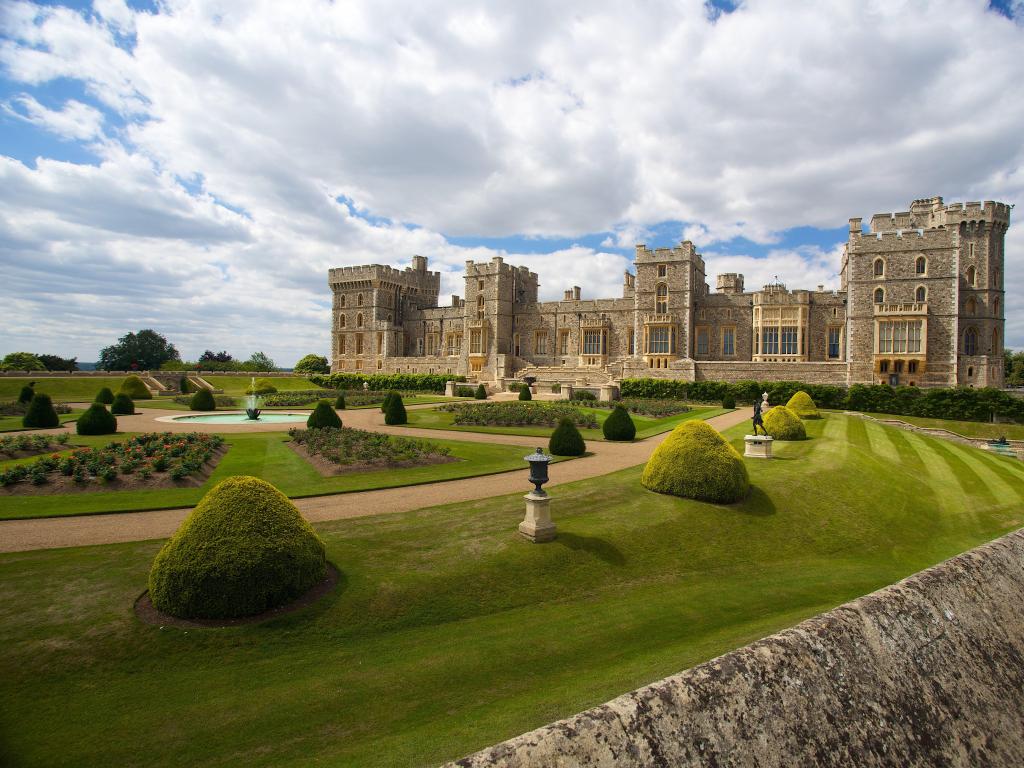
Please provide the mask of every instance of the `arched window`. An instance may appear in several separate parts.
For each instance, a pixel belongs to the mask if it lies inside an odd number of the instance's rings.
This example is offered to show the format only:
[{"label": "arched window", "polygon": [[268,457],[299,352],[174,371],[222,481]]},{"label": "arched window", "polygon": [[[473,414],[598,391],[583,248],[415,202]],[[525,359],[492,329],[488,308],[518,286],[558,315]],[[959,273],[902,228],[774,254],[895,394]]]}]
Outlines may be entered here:
[{"label": "arched window", "polygon": [[992,348],[990,354],[994,355],[998,355],[1000,351],[999,342],[999,328],[994,328],[992,336]]},{"label": "arched window", "polygon": [[344,314],[340,314],[342,315],[339,315],[339,321],[338,319],[339,328],[345,328],[346,326],[346,317]]},{"label": "arched window", "polygon": [[916,260],[915,264],[915,268],[916,274],[921,275],[926,274],[927,264],[926,258],[923,256],[919,256]]},{"label": "arched window", "polygon": [[874,290],[874,303],[879,304],[884,303],[884,291],[881,287]]},{"label": "arched window", "polygon": [[356,323],[357,328],[362,328],[363,326],[363,317],[362,313],[358,313],[360,314],[357,314]]},{"label": "arched window", "polygon": [[977,354],[978,340],[977,330],[972,327],[967,329],[964,336],[964,355],[973,355]]},{"label": "arched window", "polygon": [[1000,315],[1000,299],[998,296],[993,299],[993,316],[999,319]]},{"label": "arched window", "polygon": [[920,303],[926,302],[927,292],[925,286],[918,286],[915,293],[915,300]]},{"label": "arched window", "polygon": [[361,307],[362,305],[363,307],[363,296],[361,293],[357,295],[357,305]]},{"label": "arched window", "polygon": [[484,316],[484,295],[478,295],[477,302],[477,315],[478,319],[482,319]]},{"label": "arched window", "polygon": [[972,316],[976,315],[977,309],[977,303],[975,297],[972,296],[968,298],[965,307],[965,311],[968,316]]},{"label": "arched window", "polygon": [[346,304],[346,295],[342,293],[339,297],[339,307],[341,308],[345,308]]},{"label": "arched window", "polygon": [[884,276],[884,259],[879,258],[874,261],[873,269],[873,273],[875,277],[879,277]]},{"label": "arched window", "polygon": [[975,286],[976,282],[976,270],[974,266],[968,267],[966,275],[967,283],[972,286]]},{"label": "arched window", "polygon": [[668,310],[668,293],[667,284],[663,283],[658,283],[656,290],[656,314],[667,314]]},{"label": "arched window", "polygon": [[1001,285],[1001,273],[998,268],[993,271],[993,287],[999,289]]}]

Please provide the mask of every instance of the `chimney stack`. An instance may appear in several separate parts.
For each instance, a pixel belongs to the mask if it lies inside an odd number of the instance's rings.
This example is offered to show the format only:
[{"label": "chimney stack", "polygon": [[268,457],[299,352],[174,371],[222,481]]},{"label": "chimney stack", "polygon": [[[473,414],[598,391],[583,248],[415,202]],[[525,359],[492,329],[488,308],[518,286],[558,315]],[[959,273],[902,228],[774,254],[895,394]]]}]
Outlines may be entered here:
[{"label": "chimney stack", "polygon": [[573,286],[573,299],[577,301],[581,300],[581,288],[578,286]]}]

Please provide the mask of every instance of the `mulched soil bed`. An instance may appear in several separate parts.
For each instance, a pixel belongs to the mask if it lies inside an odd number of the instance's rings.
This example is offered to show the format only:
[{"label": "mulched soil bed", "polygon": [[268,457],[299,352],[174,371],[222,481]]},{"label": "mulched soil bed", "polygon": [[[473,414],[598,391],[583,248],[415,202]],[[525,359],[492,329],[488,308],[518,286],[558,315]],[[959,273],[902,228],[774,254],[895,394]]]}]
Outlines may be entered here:
[{"label": "mulched soil bed", "polygon": [[0,498],[8,496],[42,496],[97,492],[157,490],[161,489],[198,487],[204,484],[228,449],[228,445],[223,445],[214,451],[213,459],[202,466],[201,470],[178,480],[172,479],[167,472],[155,472],[148,478],[143,478],[137,474],[123,475],[119,474],[114,480],[106,481],[91,478],[84,484],[76,483],[73,478],[56,471],[48,473],[48,483],[35,486],[29,479],[5,486],[0,486]]},{"label": "mulched soil bed", "polygon": [[77,447],[69,443],[67,444],[50,443],[45,449],[33,451],[17,451],[10,453],[0,452],[0,461],[4,461],[44,455],[54,453],[59,453],[71,450]]},{"label": "mulched soil bed", "polygon": [[339,581],[339,571],[328,561],[326,574],[323,580],[297,599],[285,605],[252,616],[229,619],[184,619],[165,614],[154,607],[147,590],[135,601],[134,610],[139,619],[148,624],[159,627],[170,626],[181,628],[218,628],[256,624],[297,611],[316,602],[332,591]]},{"label": "mulched soil bed", "polygon": [[294,441],[290,441],[286,444],[295,452],[314,467],[322,476],[327,477],[386,469],[401,469],[456,462],[462,460],[451,456],[433,456],[429,458],[417,461],[395,462],[367,462],[342,465],[333,462],[318,454],[310,453],[305,446]]}]

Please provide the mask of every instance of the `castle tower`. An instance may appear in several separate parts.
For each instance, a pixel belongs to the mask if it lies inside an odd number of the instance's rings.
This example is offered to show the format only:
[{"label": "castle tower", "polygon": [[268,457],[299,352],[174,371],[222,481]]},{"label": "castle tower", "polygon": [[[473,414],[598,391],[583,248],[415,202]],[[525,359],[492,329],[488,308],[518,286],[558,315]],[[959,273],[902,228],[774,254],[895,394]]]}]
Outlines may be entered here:
[{"label": "castle tower", "polygon": [[644,244],[637,244],[634,261],[636,272],[634,295],[636,308],[635,337],[637,341],[634,356],[644,358],[650,368],[668,368],[673,360],[690,357],[691,331],[693,320],[694,299],[708,295],[704,262],[690,241],[684,241],[677,247],[648,250]]}]

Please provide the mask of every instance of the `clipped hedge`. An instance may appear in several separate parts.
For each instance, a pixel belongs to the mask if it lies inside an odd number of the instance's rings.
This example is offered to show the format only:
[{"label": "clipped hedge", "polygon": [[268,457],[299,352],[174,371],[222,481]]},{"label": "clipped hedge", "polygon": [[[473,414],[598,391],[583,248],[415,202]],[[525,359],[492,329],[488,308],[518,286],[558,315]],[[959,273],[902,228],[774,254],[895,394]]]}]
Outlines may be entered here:
[{"label": "clipped hedge", "polygon": [[769,436],[777,440],[786,441],[801,440],[806,439],[806,430],[799,416],[792,410],[785,406],[776,406],[769,409],[763,418],[764,427]]},{"label": "clipped hedge", "polygon": [[130,375],[122,383],[119,392],[127,395],[134,400],[147,399],[152,399],[152,394],[141,378],[136,375]]},{"label": "clipped hedge", "polygon": [[813,400],[807,392],[800,390],[791,397],[786,406],[795,413],[802,419],[816,419],[820,418],[820,414]]},{"label": "clipped hedge", "polygon": [[444,392],[447,381],[465,382],[467,377],[448,374],[369,374],[334,373],[322,375],[318,374],[310,376],[309,380],[315,385],[329,389],[346,390],[362,390],[364,382],[368,384],[368,389],[380,391],[388,390]]},{"label": "clipped hedge", "polygon": [[390,399],[386,401],[384,413],[386,425],[401,425],[407,423],[407,414],[402,397],[398,392],[391,393]]},{"label": "clipped hedge", "polygon": [[585,441],[576,426],[570,418],[562,418],[553,432],[549,440],[549,451],[552,455],[561,456],[582,456],[586,450]]},{"label": "clipped hedge", "polygon": [[523,385],[519,391],[518,398],[521,401],[532,401],[532,395],[530,387]]},{"label": "clipped hedge", "polygon": [[26,428],[53,428],[59,426],[59,418],[49,395],[42,393],[36,393],[29,403],[27,410],[22,420],[22,426]]},{"label": "clipped hedge", "polygon": [[117,433],[117,421],[115,416],[109,412],[102,403],[93,403],[78,419],[76,423],[76,430],[78,435],[100,435]]},{"label": "clipped hedge", "polygon": [[333,428],[340,429],[342,426],[342,421],[328,400],[321,400],[307,419],[307,428],[311,429],[328,428]]},{"label": "clipped hedge", "polygon": [[621,404],[617,404],[602,426],[602,432],[606,440],[615,441],[632,441],[636,434],[636,428],[627,410]]},{"label": "clipped hedge", "polygon": [[115,415],[133,415],[135,411],[134,401],[127,395],[123,393],[118,393],[115,397],[111,405],[110,412]]},{"label": "clipped hedge", "polygon": [[207,493],[156,556],[149,575],[149,592],[154,606],[165,613],[184,618],[231,618],[257,614],[284,604],[302,595],[322,580],[326,572],[325,548],[323,542],[289,499],[267,482],[251,476],[236,476],[224,480]]},{"label": "clipped hedge", "polygon": [[216,410],[216,401],[212,392],[204,387],[200,387],[189,401],[189,408],[194,411],[211,411]]},{"label": "clipped hedge", "polygon": [[716,503],[730,503],[746,498],[750,487],[748,472],[741,456],[715,429],[703,421],[692,421],[679,424],[655,450],[642,473],[641,482],[644,487],[656,492]]},{"label": "clipped hedge", "polygon": [[107,405],[113,404],[115,398],[112,390],[108,387],[103,387],[97,394],[93,402],[101,403]]}]

